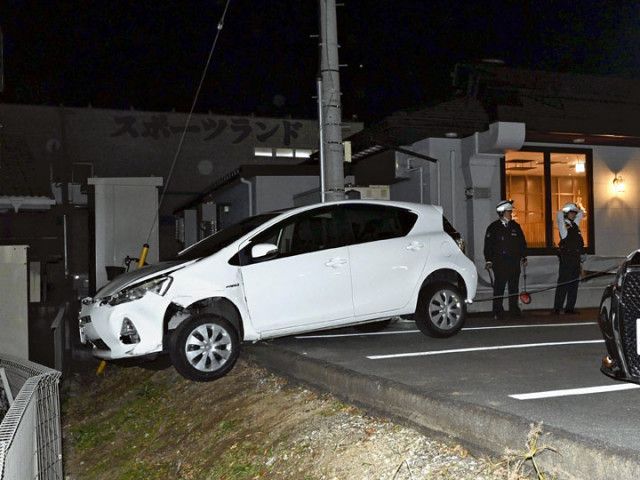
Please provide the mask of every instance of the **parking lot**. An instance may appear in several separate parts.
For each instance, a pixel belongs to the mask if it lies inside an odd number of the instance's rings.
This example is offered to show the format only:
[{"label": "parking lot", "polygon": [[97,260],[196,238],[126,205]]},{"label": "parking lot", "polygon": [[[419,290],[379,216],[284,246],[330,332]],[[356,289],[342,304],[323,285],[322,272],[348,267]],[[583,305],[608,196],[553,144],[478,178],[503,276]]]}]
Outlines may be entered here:
[{"label": "parking lot", "polygon": [[422,393],[425,397],[471,405],[528,422],[543,422],[546,430],[562,432],[596,449],[637,454],[640,450],[640,421],[637,385],[613,381],[598,371],[605,349],[596,321],[596,311],[592,310],[577,316],[550,316],[545,312],[530,312],[521,318],[498,323],[484,316],[471,316],[462,332],[449,339],[428,338],[417,331],[412,321],[399,319],[386,329],[376,333],[360,333],[351,328],[281,339],[270,342],[273,348],[338,367],[357,375],[385,379]]}]

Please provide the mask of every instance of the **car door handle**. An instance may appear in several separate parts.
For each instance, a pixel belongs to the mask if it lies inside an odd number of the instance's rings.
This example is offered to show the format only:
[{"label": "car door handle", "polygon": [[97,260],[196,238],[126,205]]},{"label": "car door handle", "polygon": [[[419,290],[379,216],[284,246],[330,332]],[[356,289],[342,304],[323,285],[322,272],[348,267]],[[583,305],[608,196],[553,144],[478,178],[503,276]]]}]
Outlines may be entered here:
[{"label": "car door handle", "polygon": [[338,268],[347,263],[347,260],[343,258],[333,258],[326,262],[325,261],[325,266],[331,267],[334,268]]},{"label": "car door handle", "polygon": [[424,244],[420,242],[414,241],[407,245],[406,248],[407,250],[416,251],[420,250],[421,249],[424,247]]}]

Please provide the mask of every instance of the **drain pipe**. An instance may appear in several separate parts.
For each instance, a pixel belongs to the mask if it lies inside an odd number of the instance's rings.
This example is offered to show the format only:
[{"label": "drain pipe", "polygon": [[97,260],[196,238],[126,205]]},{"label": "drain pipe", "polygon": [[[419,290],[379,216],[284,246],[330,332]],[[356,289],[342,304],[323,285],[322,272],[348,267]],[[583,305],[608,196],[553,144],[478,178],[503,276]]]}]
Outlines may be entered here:
[{"label": "drain pipe", "polygon": [[251,181],[247,180],[243,177],[240,177],[240,182],[246,185],[247,185],[248,189],[249,211],[249,216],[253,216],[253,197],[252,186],[253,186]]},{"label": "drain pipe", "polygon": [[450,178],[451,192],[450,190],[451,196],[451,221],[454,226],[456,221],[455,190],[456,183],[455,174],[455,161],[456,157],[455,150],[451,149],[450,152]]},{"label": "drain pipe", "polygon": [[436,165],[437,186],[437,205],[442,205],[441,198],[441,178],[440,163],[439,161]]}]

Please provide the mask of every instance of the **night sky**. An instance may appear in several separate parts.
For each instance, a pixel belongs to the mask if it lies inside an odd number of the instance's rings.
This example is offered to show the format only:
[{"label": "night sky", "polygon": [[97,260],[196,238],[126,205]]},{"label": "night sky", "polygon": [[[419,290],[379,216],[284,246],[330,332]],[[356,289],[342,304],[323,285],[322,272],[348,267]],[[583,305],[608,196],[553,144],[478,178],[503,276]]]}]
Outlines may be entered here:
[{"label": "night sky", "polygon": [[[400,109],[421,107],[447,98],[452,94],[450,74],[456,63],[498,57],[511,66],[565,72],[604,74],[640,78],[640,2],[548,1],[473,2],[432,0],[342,0],[346,6],[337,8],[340,63],[350,65],[342,70],[343,118],[373,121]],[[121,1],[36,1],[0,0],[0,25],[4,34],[5,90],[0,96],[2,102],[130,109],[188,111],[192,101],[225,1],[168,2],[155,0]],[[229,114],[316,117],[315,78],[318,71],[318,39],[309,37],[319,31],[317,0],[231,0],[226,20],[196,111]]]}]

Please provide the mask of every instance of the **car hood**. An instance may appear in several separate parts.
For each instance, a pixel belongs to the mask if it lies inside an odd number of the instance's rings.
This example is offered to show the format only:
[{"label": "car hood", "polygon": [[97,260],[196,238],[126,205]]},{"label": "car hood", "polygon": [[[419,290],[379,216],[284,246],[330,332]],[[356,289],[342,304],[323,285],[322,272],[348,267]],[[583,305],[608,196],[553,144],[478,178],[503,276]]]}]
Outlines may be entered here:
[{"label": "car hood", "polygon": [[95,298],[102,298],[113,295],[123,289],[131,285],[152,277],[172,272],[195,262],[198,260],[188,259],[190,260],[178,260],[162,262],[127,272],[118,276],[109,283],[103,286],[96,294]]}]

